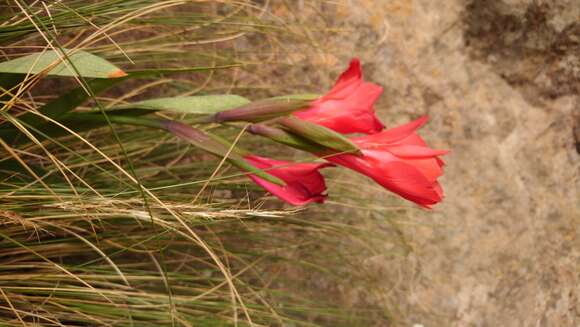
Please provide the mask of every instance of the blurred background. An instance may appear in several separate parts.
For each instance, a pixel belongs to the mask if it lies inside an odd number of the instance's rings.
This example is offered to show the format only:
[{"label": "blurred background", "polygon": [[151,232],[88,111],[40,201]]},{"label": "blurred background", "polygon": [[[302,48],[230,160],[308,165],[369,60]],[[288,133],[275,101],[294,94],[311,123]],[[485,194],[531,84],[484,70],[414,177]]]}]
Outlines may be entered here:
[{"label": "blurred background", "polygon": [[580,3],[573,1],[408,1],[354,1],[344,15],[354,31],[342,39],[341,44],[365,59],[367,72],[386,87],[382,117],[388,122],[427,113],[433,118],[424,133],[436,148],[451,148],[444,183],[447,198],[432,212],[413,210],[409,214],[416,223],[405,231],[415,247],[407,262],[419,265],[415,278],[407,279],[410,291],[405,300],[411,310],[419,308],[439,318],[416,318],[424,326],[573,326],[579,323],[579,255],[578,224],[580,217],[580,157],[578,152],[580,103]]}]

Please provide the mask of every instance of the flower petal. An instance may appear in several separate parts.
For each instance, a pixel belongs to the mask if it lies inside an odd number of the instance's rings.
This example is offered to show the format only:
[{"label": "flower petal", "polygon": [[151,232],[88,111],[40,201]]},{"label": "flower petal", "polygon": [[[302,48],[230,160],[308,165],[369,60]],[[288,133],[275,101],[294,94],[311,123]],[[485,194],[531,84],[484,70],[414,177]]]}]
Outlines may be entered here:
[{"label": "flower petal", "polygon": [[354,89],[359,86],[362,81],[362,71],[360,61],[358,58],[353,58],[350,63],[348,68],[340,75],[332,89],[325,95],[322,98],[329,100],[332,99],[340,99],[346,97],[353,92]]},{"label": "flower petal", "polygon": [[428,180],[432,182],[436,182],[437,178],[443,175],[443,169],[438,165],[437,161],[433,158],[428,158],[426,159],[404,159],[400,160],[411,165],[421,172]]},{"label": "flower petal", "polygon": [[376,116],[373,106],[374,102],[379,98],[383,90],[380,86],[370,83],[363,83],[347,97],[339,100],[333,99],[325,99],[321,101],[316,100],[309,109],[296,112],[293,114],[303,120],[309,121],[326,127],[343,134],[354,133],[378,133],[385,127]]},{"label": "flower petal", "polygon": [[443,193],[441,188],[437,182],[437,178],[441,176],[443,172],[439,162],[434,158],[402,158],[398,157],[386,150],[376,149],[369,150],[363,149],[363,157],[360,157],[348,154],[338,155],[327,158],[330,162],[338,164],[356,171],[371,178],[382,186],[406,199],[428,208],[432,205],[441,201]]},{"label": "flower petal", "polygon": [[384,126],[376,116],[373,106],[384,90],[381,86],[368,82],[364,82],[362,78],[362,73],[359,59],[353,59],[348,69],[342,73],[334,87],[325,95],[312,102],[310,108],[295,112],[294,115],[303,120],[313,122],[331,129],[337,132],[345,134],[352,133],[377,133],[383,130]]},{"label": "flower petal", "polygon": [[399,157],[408,158],[431,158],[447,154],[450,151],[446,150],[438,150],[429,148],[424,146],[410,145],[400,145],[395,146],[387,147],[387,151]]},{"label": "flower petal", "polygon": [[383,169],[384,174],[374,179],[381,185],[404,198],[414,202],[420,205],[425,206],[436,204],[442,200],[442,192],[435,189],[438,187],[413,165],[403,162],[390,162],[385,164]]},{"label": "flower petal", "polygon": [[323,203],[327,195],[322,193],[326,192],[326,187],[323,176],[319,173],[319,169],[333,165],[329,163],[294,163],[285,161],[281,161],[253,155],[245,156],[246,160],[256,167],[262,169],[267,169],[268,173],[281,179],[287,184],[283,186],[280,186],[267,181],[252,174],[248,175],[254,182],[282,200],[290,204],[298,206],[313,202]]},{"label": "flower petal", "polygon": [[[422,126],[428,121],[429,117],[427,116],[423,116],[418,119],[404,125],[386,130],[376,134],[369,135],[352,138],[355,143],[374,144],[380,145],[393,144],[400,141],[404,140],[410,136],[409,142],[416,143],[418,135],[414,136],[414,132]],[[422,141],[422,139],[418,138]]]},{"label": "flower petal", "polygon": [[283,201],[295,206],[299,206],[307,204],[313,202],[323,203],[327,195],[319,194],[313,194],[309,193],[307,188],[297,185],[281,187],[277,185],[264,180],[254,175],[248,175],[255,183],[263,188]]}]

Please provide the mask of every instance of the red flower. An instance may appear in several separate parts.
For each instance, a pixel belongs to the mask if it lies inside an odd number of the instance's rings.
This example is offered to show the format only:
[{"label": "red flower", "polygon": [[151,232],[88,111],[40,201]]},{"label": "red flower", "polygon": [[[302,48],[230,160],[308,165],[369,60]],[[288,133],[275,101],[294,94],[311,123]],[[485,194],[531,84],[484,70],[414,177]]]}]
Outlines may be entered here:
[{"label": "red flower", "polygon": [[329,161],[347,167],[371,178],[382,186],[406,199],[428,208],[442,200],[443,196],[443,191],[437,180],[443,173],[442,168],[444,164],[439,156],[446,154],[447,150],[435,150],[428,147],[425,142],[415,131],[427,122],[428,117],[426,116],[405,125],[375,134],[350,139],[362,150],[363,156],[348,154],[337,155],[325,158]]},{"label": "red flower", "polygon": [[344,134],[353,133],[364,133],[371,134],[376,133],[382,130],[385,126],[376,118],[373,106],[374,102],[378,99],[382,92],[383,88],[375,84],[363,81],[360,63],[359,59],[353,59],[348,69],[342,73],[333,88],[325,95],[312,102],[308,109],[296,112],[293,114],[301,119],[313,122]]},{"label": "red flower", "polygon": [[317,164],[313,163],[296,163],[271,159],[253,155],[243,157],[252,165],[260,169],[266,169],[266,172],[282,180],[287,184],[284,186],[276,185],[252,174],[248,175],[254,182],[282,200],[292,205],[303,205],[312,202],[323,203],[326,197],[325,191],[326,187],[324,179],[318,170],[333,165],[328,163]]}]

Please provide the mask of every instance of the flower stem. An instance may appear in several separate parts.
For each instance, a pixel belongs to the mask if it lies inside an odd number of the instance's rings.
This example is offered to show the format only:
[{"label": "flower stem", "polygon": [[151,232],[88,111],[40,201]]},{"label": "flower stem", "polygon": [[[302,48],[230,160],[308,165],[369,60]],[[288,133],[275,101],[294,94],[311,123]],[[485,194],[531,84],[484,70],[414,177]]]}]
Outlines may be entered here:
[{"label": "flower stem", "polygon": [[167,130],[163,120],[145,117],[129,116],[113,115],[109,115],[105,118],[103,115],[95,114],[77,114],[69,116],[72,120],[82,121],[101,122],[108,122],[127,125],[142,126],[155,128],[162,129]]}]

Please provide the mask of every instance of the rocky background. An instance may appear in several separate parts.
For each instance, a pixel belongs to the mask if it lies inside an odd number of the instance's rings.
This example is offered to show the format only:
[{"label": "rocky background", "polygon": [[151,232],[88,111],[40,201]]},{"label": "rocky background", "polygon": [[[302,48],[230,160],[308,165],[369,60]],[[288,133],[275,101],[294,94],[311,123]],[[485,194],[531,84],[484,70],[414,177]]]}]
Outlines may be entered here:
[{"label": "rocky background", "polygon": [[[452,149],[443,181],[447,199],[433,211],[409,210],[409,222],[403,229],[413,248],[412,253],[394,264],[391,259],[369,258],[369,264],[384,272],[385,280],[398,279],[395,287],[391,281],[382,291],[401,309],[398,325],[407,326],[580,326],[580,316],[580,164],[580,0],[445,0],[346,0],[318,5],[316,9],[342,31],[324,42],[333,43],[335,58],[326,58],[335,74],[344,68],[351,56],[362,58],[367,78],[384,86],[385,91],[379,107],[380,115],[390,126],[428,113],[433,119],[421,132],[434,148]],[[307,11],[308,1],[298,3]]]}]

